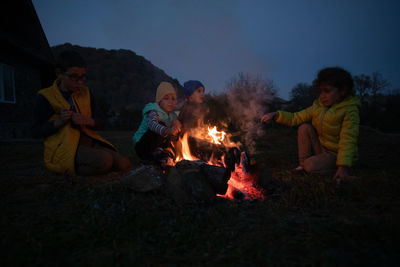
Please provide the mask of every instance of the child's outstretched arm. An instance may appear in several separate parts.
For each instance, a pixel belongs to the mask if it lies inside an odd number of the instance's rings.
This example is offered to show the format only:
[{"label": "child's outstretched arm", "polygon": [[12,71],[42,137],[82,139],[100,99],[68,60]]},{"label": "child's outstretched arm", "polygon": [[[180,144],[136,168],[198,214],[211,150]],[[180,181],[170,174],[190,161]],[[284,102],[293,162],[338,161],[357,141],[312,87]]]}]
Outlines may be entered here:
[{"label": "child's outstretched arm", "polygon": [[261,123],[268,123],[272,121],[272,120],[276,120],[277,116],[278,118],[279,113],[277,112],[270,112],[272,113],[268,113],[262,116],[261,121]]}]

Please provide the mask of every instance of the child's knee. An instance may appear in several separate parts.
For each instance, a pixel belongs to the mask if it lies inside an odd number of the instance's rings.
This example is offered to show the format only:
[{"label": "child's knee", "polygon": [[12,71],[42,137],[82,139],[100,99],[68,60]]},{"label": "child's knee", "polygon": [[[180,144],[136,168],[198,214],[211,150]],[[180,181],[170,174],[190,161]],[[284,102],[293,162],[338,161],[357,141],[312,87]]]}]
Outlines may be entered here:
[{"label": "child's knee", "polygon": [[120,171],[124,172],[129,171],[132,167],[131,161],[126,157],[121,155],[114,161],[116,161],[117,169]]},{"label": "child's knee", "polygon": [[313,158],[309,158],[305,160],[304,159],[303,166],[304,170],[307,172],[311,172],[318,171],[318,166],[314,163],[316,162],[311,159]]},{"label": "child's knee", "polygon": [[112,154],[108,152],[104,151],[100,153],[99,154],[99,166],[102,172],[106,172],[110,171],[113,165],[114,161]]},{"label": "child's knee", "polygon": [[307,123],[304,123],[300,125],[298,129],[298,134],[304,134],[308,132],[313,130],[313,126],[312,125]]}]

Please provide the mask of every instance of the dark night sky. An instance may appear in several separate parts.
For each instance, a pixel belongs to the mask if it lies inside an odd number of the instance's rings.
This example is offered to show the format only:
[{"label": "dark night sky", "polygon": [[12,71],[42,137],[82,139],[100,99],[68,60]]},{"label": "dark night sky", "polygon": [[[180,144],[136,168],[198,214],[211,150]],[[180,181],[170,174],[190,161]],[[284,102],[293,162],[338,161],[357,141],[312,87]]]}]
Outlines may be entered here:
[{"label": "dark night sky", "polygon": [[288,99],[290,90],[299,82],[311,83],[319,69],[330,66],[340,66],[350,71],[353,75],[370,74],[379,70],[395,89],[400,87],[400,37],[399,33],[400,19],[400,1],[396,0],[269,0],[197,0],[148,0],[144,1],[130,0],[32,0],[50,45],[62,44],[68,42],[76,45],[109,49],[129,49],[146,58],[182,83],[189,79],[197,79],[202,81],[209,92],[223,92],[226,82],[239,72],[246,72],[273,80],[281,97]]}]

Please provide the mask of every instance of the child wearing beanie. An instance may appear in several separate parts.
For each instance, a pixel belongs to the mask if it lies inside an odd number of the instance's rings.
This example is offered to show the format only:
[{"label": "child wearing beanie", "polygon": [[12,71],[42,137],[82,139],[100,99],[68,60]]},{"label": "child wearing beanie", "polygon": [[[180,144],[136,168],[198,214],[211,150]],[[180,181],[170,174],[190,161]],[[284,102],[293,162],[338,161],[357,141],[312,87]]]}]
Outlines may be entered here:
[{"label": "child wearing beanie", "polygon": [[171,140],[178,135],[181,129],[181,125],[174,111],[173,111],[177,103],[176,93],[174,87],[169,82],[161,82],[157,89],[156,96],[156,102],[147,104],[142,111],[143,117],[142,121],[138,129],[133,136],[133,142],[137,155],[144,161],[154,161],[164,166],[166,165],[168,160],[176,157],[171,142]]},{"label": "child wearing beanie", "polygon": [[182,124],[183,129],[186,131],[199,127],[203,124],[204,120],[204,116],[206,115],[207,111],[203,103],[204,99],[204,90],[205,92],[204,86],[200,81],[194,80],[190,80],[184,83],[184,92],[186,100],[180,111],[178,119]]}]

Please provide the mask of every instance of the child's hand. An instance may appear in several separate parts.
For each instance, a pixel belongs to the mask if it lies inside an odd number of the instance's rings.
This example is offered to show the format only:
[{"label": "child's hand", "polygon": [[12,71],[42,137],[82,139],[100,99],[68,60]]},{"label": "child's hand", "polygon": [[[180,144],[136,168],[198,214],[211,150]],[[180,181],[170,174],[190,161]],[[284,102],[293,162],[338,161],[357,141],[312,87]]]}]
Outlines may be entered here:
[{"label": "child's hand", "polygon": [[85,116],[79,113],[75,113],[75,111],[72,115],[72,122],[77,125],[85,126],[89,126],[93,127],[94,125],[95,124],[93,119]]},{"label": "child's hand", "polygon": [[174,123],[174,125],[167,129],[167,134],[173,136],[179,135],[177,134],[179,133],[181,129],[180,130],[180,125],[175,125]]},{"label": "child's hand", "polygon": [[275,120],[277,118],[278,114],[278,112],[270,112],[272,113],[268,113],[264,115],[261,119],[261,123],[268,123],[272,120]]},{"label": "child's hand", "polygon": [[57,128],[59,128],[68,122],[72,117],[72,113],[74,113],[69,109],[65,108],[60,111],[60,118],[54,121],[54,126]]},{"label": "child's hand", "polygon": [[350,179],[356,178],[355,176],[351,176],[349,167],[343,166],[339,166],[336,173],[335,174],[333,178],[338,183],[340,183],[342,180],[352,178]]},{"label": "child's hand", "polygon": [[179,120],[177,120],[173,122],[173,125],[177,127],[179,130],[180,132],[182,128],[182,125]]},{"label": "child's hand", "polygon": [[73,113],[70,109],[66,108],[62,109],[60,112],[60,117],[62,121],[63,119],[63,122],[65,122],[69,120],[70,119],[71,119]]}]

